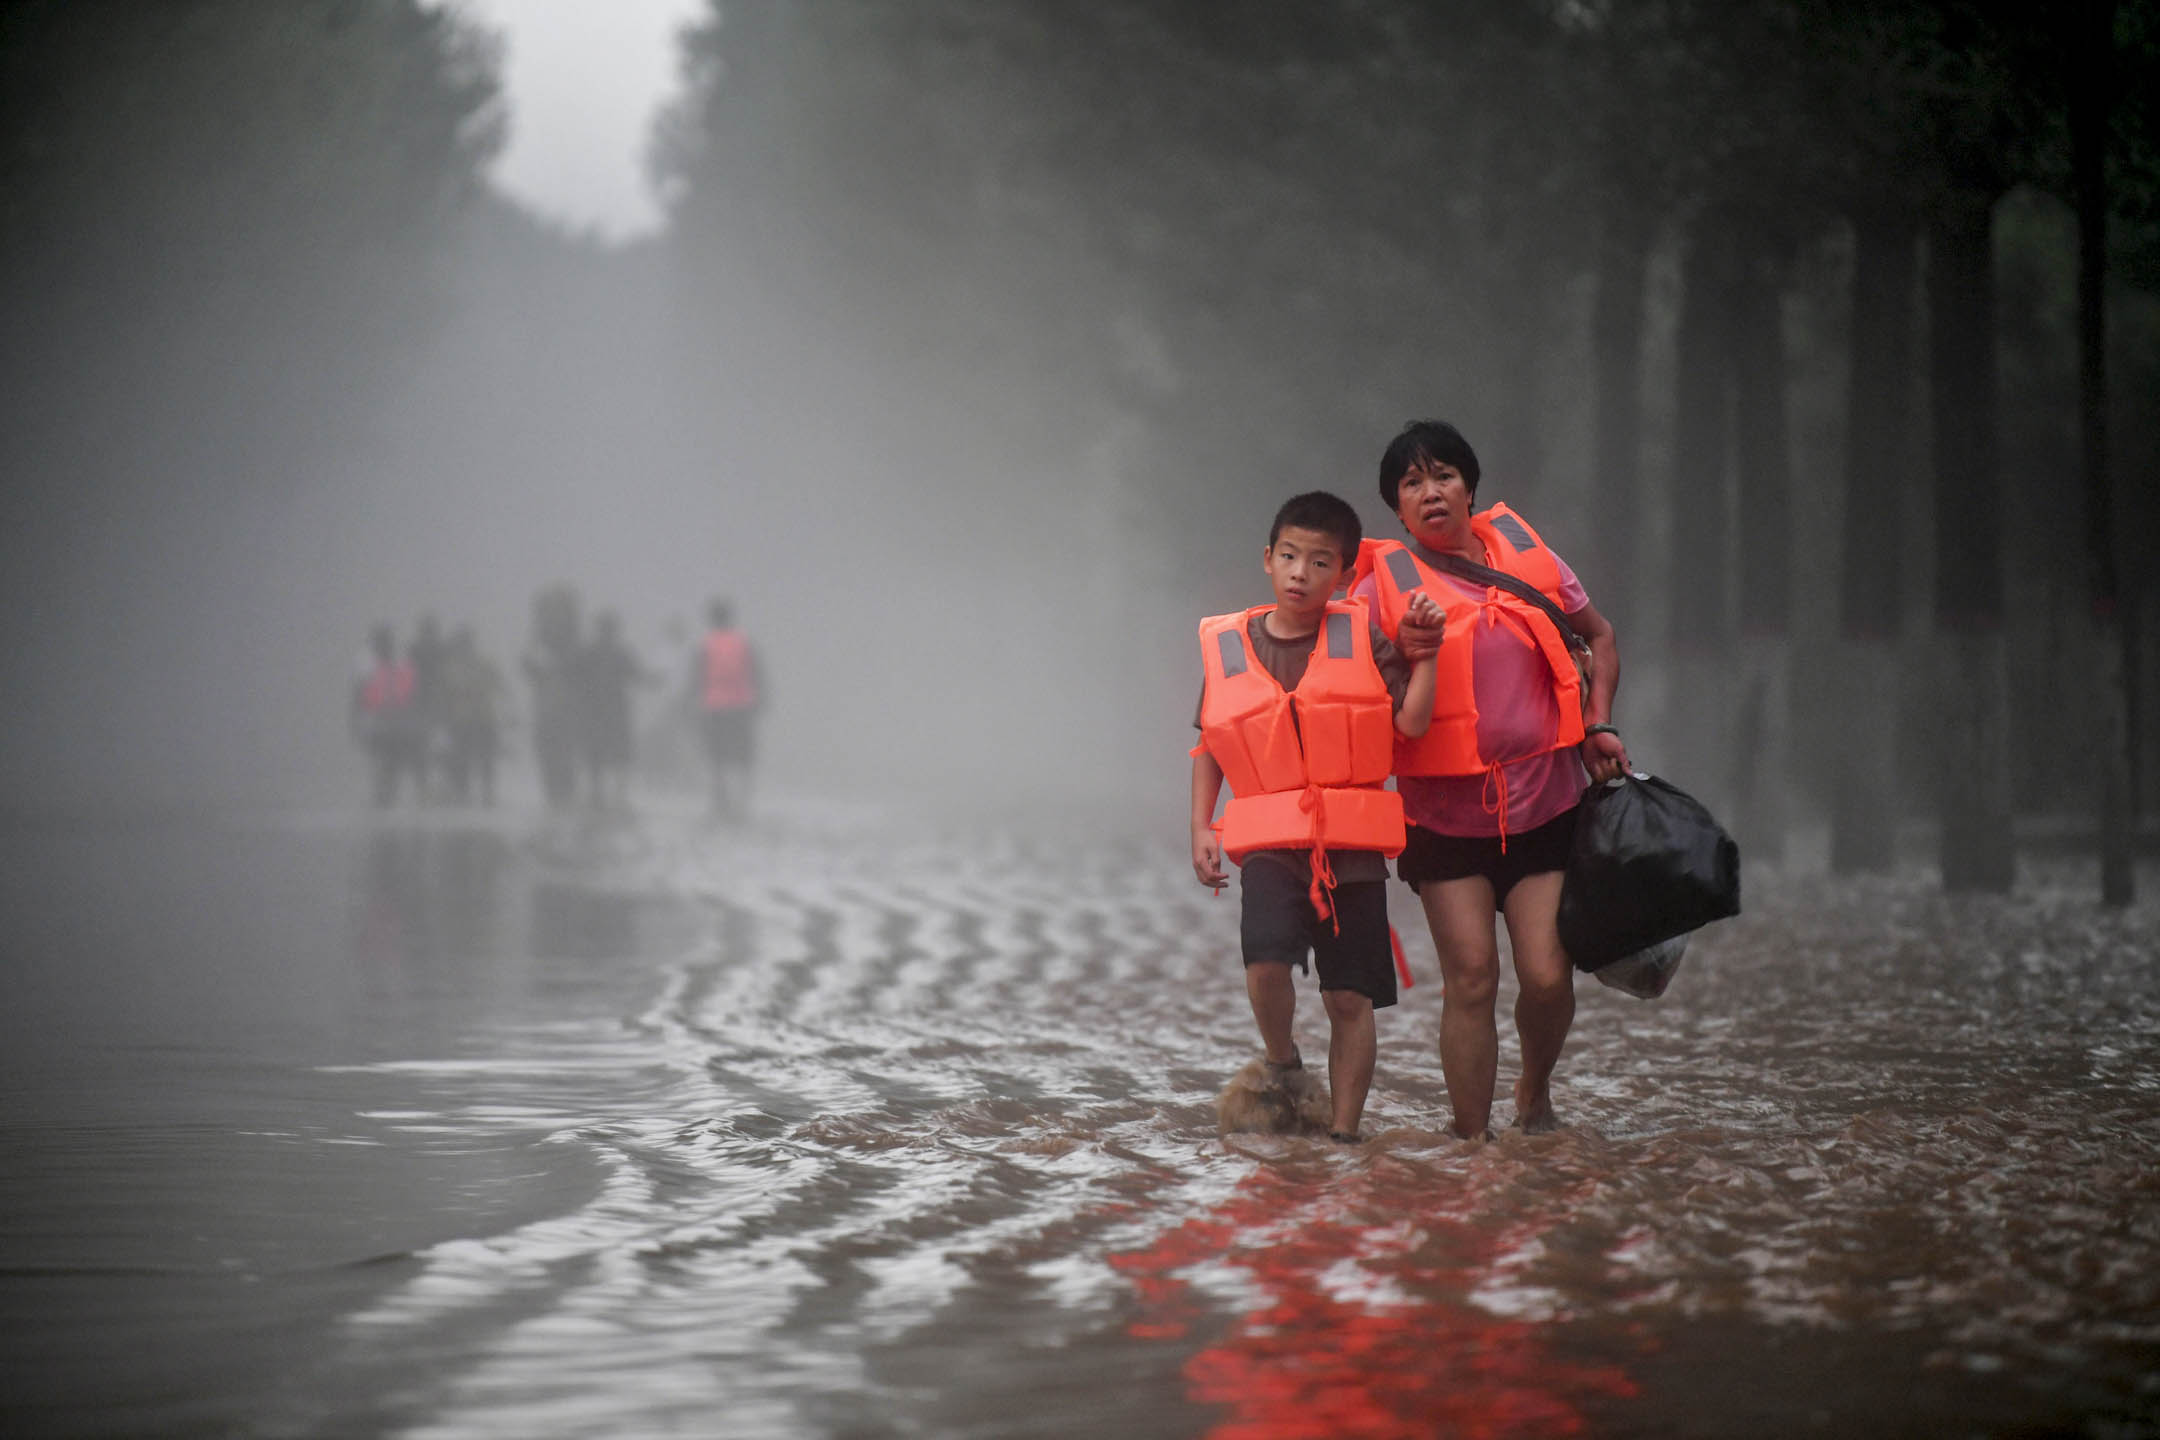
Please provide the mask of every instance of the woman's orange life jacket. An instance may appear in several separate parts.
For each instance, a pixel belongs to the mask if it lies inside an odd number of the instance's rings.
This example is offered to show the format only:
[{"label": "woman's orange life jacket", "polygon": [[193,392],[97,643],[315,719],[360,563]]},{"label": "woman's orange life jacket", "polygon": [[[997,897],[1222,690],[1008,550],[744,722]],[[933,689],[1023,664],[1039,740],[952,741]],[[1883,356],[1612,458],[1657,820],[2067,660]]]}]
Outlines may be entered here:
[{"label": "woman's orange life jacket", "polygon": [[709,631],[704,642],[702,705],[708,711],[747,709],[756,705],[757,695],[747,638],[740,630],[727,629]]},{"label": "woman's orange life jacket", "polygon": [[1289,692],[1254,655],[1246,629],[1252,617],[1267,613],[1273,606],[1206,618],[1198,627],[1205,677],[1200,713],[1201,745],[1216,761],[1233,791],[1219,827],[1224,853],[1233,860],[1259,849],[1311,849],[1314,905],[1322,916],[1332,913],[1324,893],[1334,885],[1325,851],[1357,849],[1397,855],[1406,843],[1401,798],[1383,785],[1390,773],[1394,742],[1393,701],[1371,654],[1368,613],[1363,603],[1330,602],[1304,675]]},{"label": "woman's orange life jacket", "polygon": [[[1391,640],[1397,636],[1412,593],[1423,588],[1445,613],[1445,629],[1438,653],[1433,719],[1424,736],[1396,738],[1394,773],[1412,776],[1462,776],[1494,772],[1500,762],[1483,755],[1478,748],[1472,639],[1478,625],[1510,624],[1543,654],[1551,674],[1560,719],[1551,751],[1576,745],[1583,740],[1581,675],[1556,623],[1538,607],[1500,588],[1489,587],[1477,598],[1427,564],[1403,542],[1364,540],[1352,582],[1369,572],[1377,581],[1377,624]],[[1491,567],[1531,583],[1557,605],[1561,603],[1559,564],[1530,527],[1502,503],[1471,517],[1471,529],[1485,543]]]}]

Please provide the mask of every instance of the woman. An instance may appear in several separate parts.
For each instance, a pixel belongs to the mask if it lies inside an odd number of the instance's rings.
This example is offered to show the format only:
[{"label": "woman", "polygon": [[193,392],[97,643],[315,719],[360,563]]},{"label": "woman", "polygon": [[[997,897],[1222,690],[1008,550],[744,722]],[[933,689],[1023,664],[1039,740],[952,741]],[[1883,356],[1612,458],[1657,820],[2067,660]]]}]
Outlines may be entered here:
[{"label": "woman", "polygon": [[[1438,648],[1438,687],[1433,722],[1425,737],[1398,743],[1395,772],[1410,828],[1396,874],[1417,892],[1428,921],[1445,980],[1440,1049],[1457,1135],[1486,1137],[1496,1082],[1497,916],[1506,922],[1520,988],[1515,1014],[1524,1066],[1515,1088],[1516,1123],[1532,1134],[1557,1128],[1549,1084],[1573,1017],[1572,969],[1556,935],[1558,902],[1580,797],[1589,779],[1611,779],[1628,769],[1626,750],[1609,719],[1620,667],[1613,628],[1590,603],[1573,572],[1505,505],[1473,514],[1480,472],[1476,454],[1454,426],[1437,420],[1407,425],[1381,458],[1378,488],[1412,540],[1367,542],[1351,594],[1366,599],[1376,621],[1409,659]],[[1497,583],[1506,576],[1532,587],[1565,614],[1568,629],[1588,645],[1587,684],[1565,635],[1545,607]],[[1441,604],[1442,626],[1424,627],[1408,616],[1410,596],[1422,590]],[[1487,573],[1464,579],[1463,564]]]}]

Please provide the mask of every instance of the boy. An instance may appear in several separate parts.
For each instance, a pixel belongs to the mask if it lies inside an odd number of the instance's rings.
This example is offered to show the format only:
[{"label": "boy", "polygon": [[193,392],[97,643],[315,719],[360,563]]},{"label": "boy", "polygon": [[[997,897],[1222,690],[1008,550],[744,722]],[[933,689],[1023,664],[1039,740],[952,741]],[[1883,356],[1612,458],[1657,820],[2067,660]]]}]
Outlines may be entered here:
[{"label": "boy", "polygon": [[[1263,1043],[1267,1080],[1287,1089],[1303,1063],[1291,1035],[1295,996],[1289,970],[1313,953],[1330,1030],[1331,1137],[1354,1144],[1373,1072],[1376,1042],[1374,1011],[1397,1000],[1385,902],[1386,856],[1401,852],[1405,835],[1401,800],[1383,786],[1391,770],[1395,735],[1419,736],[1430,724],[1436,667],[1429,655],[1412,665],[1372,626],[1364,604],[1333,599],[1359,549],[1363,530],[1354,508],[1334,494],[1315,491],[1293,497],[1276,513],[1263,559],[1275,604],[1207,619],[1199,627],[1204,673],[1192,778],[1191,857],[1197,879],[1212,888],[1225,885],[1224,854],[1241,866],[1241,936],[1247,991]],[[1218,833],[1213,814],[1226,777],[1233,792]],[[1419,622],[1438,627],[1439,613],[1423,595]]]}]

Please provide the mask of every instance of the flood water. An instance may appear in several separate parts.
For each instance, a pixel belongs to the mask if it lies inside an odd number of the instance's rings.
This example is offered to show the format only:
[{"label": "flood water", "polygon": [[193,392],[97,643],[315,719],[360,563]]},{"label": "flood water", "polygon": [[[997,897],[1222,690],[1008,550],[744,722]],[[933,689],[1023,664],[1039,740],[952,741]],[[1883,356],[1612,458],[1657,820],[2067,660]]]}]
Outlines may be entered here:
[{"label": "flood water", "polygon": [[[1236,905],[1193,886],[1177,838],[919,829],[805,810],[714,835],[683,819],[549,826],[296,817],[27,826],[0,831],[6,998],[0,1024],[0,1432],[12,1436],[1594,1436],[2160,1434],[2160,910],[2101,911],[2089,863],[2028,861],[2010,899],[1944,899],[1923,870],[1863,883],[1749,872],[1746,916],[1704,932],[1666,997],[1645,1003],[1587,981],[1557,1093],[1564,1131],[1466,1146],[1445,1136],[1437,974],[1406,892],[1395,898],[1418,984],[1386,1013],[1365,1146],[1216,1135],[1212,1094],[1255,1049],[1237,970]],[[1298,1022],[1305,1053],[1325,1052],[1324,1021],[1308,988]]]}]

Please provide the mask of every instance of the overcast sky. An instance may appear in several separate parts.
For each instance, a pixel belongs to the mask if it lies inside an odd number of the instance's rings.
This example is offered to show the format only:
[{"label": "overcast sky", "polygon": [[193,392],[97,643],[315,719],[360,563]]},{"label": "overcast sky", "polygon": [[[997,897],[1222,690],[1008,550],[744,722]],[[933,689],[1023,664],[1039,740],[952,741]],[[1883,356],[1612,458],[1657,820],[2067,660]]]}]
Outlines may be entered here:
[{"label": "overcast sky", "polygon": [[675,92],[679,78],[674,41],[679,28],[705,11],[704,0],[451,0],[459,9],[506,37],[502,77],[510,113],[510,137],[493,175],[500,188],[535,210],[618,241],[653,231],[662,221],[644,169],[646,138],[655,109]]}]

